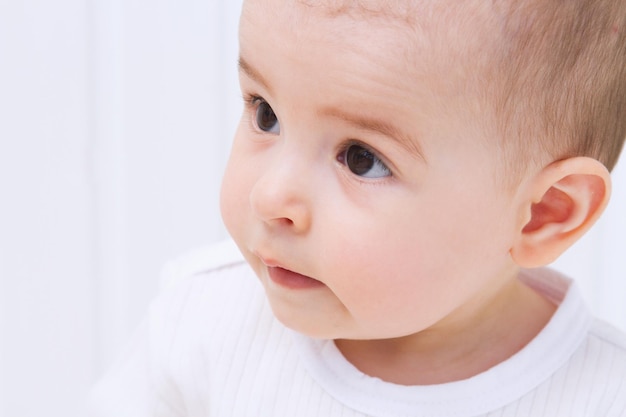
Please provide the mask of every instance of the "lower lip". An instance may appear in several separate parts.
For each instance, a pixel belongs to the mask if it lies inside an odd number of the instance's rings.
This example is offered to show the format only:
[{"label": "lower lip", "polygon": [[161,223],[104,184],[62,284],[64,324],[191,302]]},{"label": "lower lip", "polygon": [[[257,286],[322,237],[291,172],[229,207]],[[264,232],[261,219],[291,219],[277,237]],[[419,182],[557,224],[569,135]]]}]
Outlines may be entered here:
[{"label": "lower lip", "polygon": [[292,289],[311,289],[320,287],[324,285],[323,283],[319,281],[301,274],[278,267],[268,267],[269,276],[272,281],[280,286]]}]

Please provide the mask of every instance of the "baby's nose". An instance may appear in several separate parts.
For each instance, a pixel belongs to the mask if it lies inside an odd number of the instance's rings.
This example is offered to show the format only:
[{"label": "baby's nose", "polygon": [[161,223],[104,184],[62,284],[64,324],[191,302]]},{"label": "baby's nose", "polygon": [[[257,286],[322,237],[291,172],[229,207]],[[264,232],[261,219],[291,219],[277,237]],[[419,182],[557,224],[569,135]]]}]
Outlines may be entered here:
[{"label": "baby's nose", "polygon": [[303,167],[289,163],[275,165],[267,169],[254,185],[250,194],[250,203],[253,211],[257,217],[270,226],[285,228],[294,232],[302,233],[308,230],[311,224],[311,207],[309,203],[310,188]]}]

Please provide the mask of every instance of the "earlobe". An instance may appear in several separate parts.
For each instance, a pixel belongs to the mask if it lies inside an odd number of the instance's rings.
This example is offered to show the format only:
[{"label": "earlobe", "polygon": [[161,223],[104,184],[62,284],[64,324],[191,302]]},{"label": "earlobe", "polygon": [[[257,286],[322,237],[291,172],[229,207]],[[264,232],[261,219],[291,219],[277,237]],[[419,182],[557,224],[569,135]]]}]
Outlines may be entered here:
[{"label": "earlobe", "polygon": [[518,237],[510,252],[513,259],[518,265],[528,268],[542,266],[552,262],[557,258],[570,246],[586,233],[600,216],[609,200],[611,183],[610,176],[605,166],[595,159],[584,157],[575,157],[556,162],[543,169],[527,184],[525,196],[521,209],[526,213],[524,217],[529,219],[520,230]]}]

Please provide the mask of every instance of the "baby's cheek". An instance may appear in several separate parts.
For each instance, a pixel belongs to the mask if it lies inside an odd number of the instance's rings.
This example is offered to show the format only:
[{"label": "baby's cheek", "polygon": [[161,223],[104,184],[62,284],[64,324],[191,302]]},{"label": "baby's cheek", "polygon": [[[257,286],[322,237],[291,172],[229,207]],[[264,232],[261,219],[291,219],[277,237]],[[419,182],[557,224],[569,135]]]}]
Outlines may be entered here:
[{"label": "baby's cheek", "polygon": [[231,234],[235,234],[237,224],[241,222],[242,211],[245,207],[241,204],[245,201],[245,192],[242,188],[241,182],[237,175],[233,174],[233,167],[229,165],[225,173],[222,183],[220,198],[220,207],[222,218],[226,227]]}]

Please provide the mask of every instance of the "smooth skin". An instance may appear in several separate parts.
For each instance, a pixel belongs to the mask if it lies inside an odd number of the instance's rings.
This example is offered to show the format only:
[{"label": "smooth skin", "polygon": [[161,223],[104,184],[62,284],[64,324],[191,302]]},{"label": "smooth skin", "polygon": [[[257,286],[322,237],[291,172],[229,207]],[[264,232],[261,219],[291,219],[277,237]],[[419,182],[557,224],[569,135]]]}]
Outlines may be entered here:
[{"label": "smooth skin", "polygon": [[411,29],[387,19],[358,19],[351,13],[332,13],[291,0],[246,0],[240,26],[240,85],[246,103],[222,185],[222,214],[228,230],[260,280],[276,317],[290,328],[313,337],[334,339],[342,354],[361,371],[387,381],[405,385],[434,384],[469,378],[498,364],[525,346],[548,322],[556,307],[516,279],[520,267],[544,265],[554,259],[592,225],[609,198],[609,177],[603,166],[590,158],[574,158],[530,170],[514,189],[502,189],[500,151],[489,124],[480,120],[482,102],[461,94],[464,75],[454,63],[455,56],[443,57]]}]

